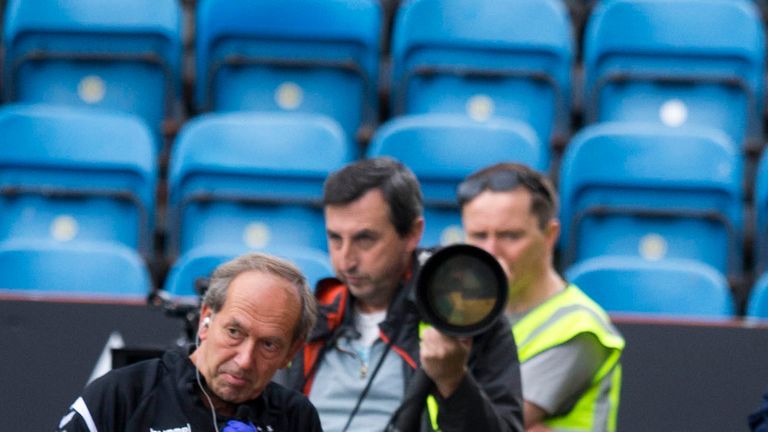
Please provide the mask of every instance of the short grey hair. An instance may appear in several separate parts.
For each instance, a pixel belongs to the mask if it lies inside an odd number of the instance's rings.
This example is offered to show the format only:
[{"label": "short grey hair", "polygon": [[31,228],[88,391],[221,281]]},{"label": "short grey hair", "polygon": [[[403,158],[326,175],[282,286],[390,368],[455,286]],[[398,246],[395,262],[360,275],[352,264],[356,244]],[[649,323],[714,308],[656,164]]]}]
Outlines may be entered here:
[{"label": "short grey hair", "polygon": [[316,300],[309,288],[307,279],[297,267],[287,260],[261,253],[248,253],[235,258],[217,267],[211,277],[209,286],[203,298],[203,304],[208,306],[215,314],[221,310],[226,300],[228,289],[233,279],[243,273],[250,271],[257,271],[276,276],[289,282],[297,291],[301,300],[301,311],[299,320],[294,331],[293,341],[300,340],[306,340],[317,319],[318,309]]}]

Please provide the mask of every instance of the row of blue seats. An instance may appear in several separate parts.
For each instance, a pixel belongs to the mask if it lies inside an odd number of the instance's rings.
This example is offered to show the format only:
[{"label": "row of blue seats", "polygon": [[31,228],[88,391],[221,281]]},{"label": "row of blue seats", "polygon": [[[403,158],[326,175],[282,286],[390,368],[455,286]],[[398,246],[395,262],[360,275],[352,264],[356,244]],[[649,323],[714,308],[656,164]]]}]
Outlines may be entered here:
[{"label": "row of blue seats", "polygon": [[[397,11],[392,35],[391,70],[380,80],[381,5],[375,0],[200,0],[195,9],[194,108],[198,112],[245,110],[321,113],[336,120],[350,139],[376,128],[380,82],[387,81],[392,116],[430,112],[459,113],[480,121],[496,118],[512,118],[530,125],[542,143],[567,140],[572,102],[573,36],[566,8],[561,0],[413,0],[404,2]],[[589,19],[585,37],[583,105],[586,122],[626,120],[656,122],[670,126],[701,125],[717,127],[727,132],[735,144],[762,143],[765,60],[763,27],[757,7],[749,0],[612,0],[599,2]],[[108,3],[100,0],[10,0],[5,15],[3,97],[5,102],[54,102],[114,108],[138,114],[158,133],[164,121],[178,119],[182,69],[181,12],[177,0],[134,0]]]},{"label": "row of blue seats", "polygon": [[[578,285],[582,290],[610,313],[637,316],[711,320],[732,319],[737,313],[736,301],[724,275],[711,267],[698,261],[686,259],[673,259],[661,261],[650,261],[629,257],[606,255],[585,260],[569,267],[564,274],[569,281]],[[768,272],[765,272],[751,287],[744,314],[747,319],[768,319]]]},{"label": "row of blue seats", "polygon": [[[578,285],[591,297],[611,313],[659,318],[719,320],[736,318],[735,303],[725,277],[707,265],[693,260],[675,259],[655,262],[629,257],[605,256],[588,259],[569,268],[564,275],[568,280]],[[0,243],[0,297],[52,297],[144,301],[153,289],[146,265],[135,252],[119,244],[104,242],[61,243],[46,241],[13,241]],[[174,264],[164,286],[166,292],[174,302],[197,302],[199,279],[209,277],[214,267],[248,250],[229,247],[199,247]],[[278,248],[264,251],[293,261],[306,274],[311,287],[321,278],[333,274],[326,255],[319,252],[300,248]],[[768,319],[768,271],[754,285],[747,303],[746,319]]]},{"label": "row of blue seats", "polygon": [[[356,158],[340,127],[331,119],[319,115],[245,112],[205,114],[186,123],[174,142],[169,163],[167,185],[168,196],[165,226],[155,227],[158,177],[152,135],[138,118],[127,114],[49,105],[6,105],[0,112],[0,128],[6,137],[0,161],[3,172],[0,225],[0,238],[37,237],[58,239],[113,239],[152,257],[155,247],[152,242],[157,230],[168,233],[166,255],[173,259],[198,245],[220,243],[259,247],[281,244],[299,244],[325,250],[325,242],[321,207],[322,184],[327,175]],[[569,143],[559,169],[562,225],[561,248],[564,266],[592,256],[608,254],[638,255],[650,260],[670,257],[699,259],[731,277],[743,273],[744,221],[743,161],[737,148],[721,130],[704,128],[669,128],[649,124],[623,122],[598,124],[580,130]],[[547,168],[541,144],[527,125],[507,119],[478,123],[457,115],[425,114],[393,119],[375,132],[367,156],[391,155],[413,168],[422,183],[427,217],[425,243],[443,244],[462,239],[455,196],[456,185],[473,170],[500,161],[519,161],[546,173]],[[768,155],[758,169],[755,201],[757,272],[768,270]]]},{"label": "row of blue seats", "polygon": [[194,303],[199,300],[201,279],[208,278],[217,266],[241,254],[252,251],[268,253],[291,261],[301,269],[312,288],[320,279],[333,274],[327,254],[319,251],[298,247],[282,247],[258,250],[228,246],[206,246],[195,249],[174,263],[162,287],[156,287],[149,266],[136,251],[118,243],[106,241],[89,241],[61,242],[45,239],[15,239],[0,242],[0,298],[15,297],[66,298],[116,300],[143,302],[148,301],[150,293],[157,293],[156,288],[163,288],[174,302]]}]

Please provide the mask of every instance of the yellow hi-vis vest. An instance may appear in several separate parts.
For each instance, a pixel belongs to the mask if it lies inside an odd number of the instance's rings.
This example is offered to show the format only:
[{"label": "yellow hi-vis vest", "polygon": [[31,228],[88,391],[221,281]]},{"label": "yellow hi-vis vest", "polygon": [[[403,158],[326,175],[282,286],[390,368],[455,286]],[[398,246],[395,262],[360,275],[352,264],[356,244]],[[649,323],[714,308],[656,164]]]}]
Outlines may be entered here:
[{"label": "yellow hi-vis vest", "polygon": [[593,334],[603,346],[610,350],[610,354],[592,379],[590,387],[581,396],[570,411],[563,415],[545,419],[544,423],[555,431],[615,431],[621,381],[620,355],[625,345],[624,339],[613,325],[604,310],[574,285],[569,285],[565,290],[552,297],[526,314],[523,318],[512,326],[521,364],[544,351],[567,342],[578,335],[586,333]]}]

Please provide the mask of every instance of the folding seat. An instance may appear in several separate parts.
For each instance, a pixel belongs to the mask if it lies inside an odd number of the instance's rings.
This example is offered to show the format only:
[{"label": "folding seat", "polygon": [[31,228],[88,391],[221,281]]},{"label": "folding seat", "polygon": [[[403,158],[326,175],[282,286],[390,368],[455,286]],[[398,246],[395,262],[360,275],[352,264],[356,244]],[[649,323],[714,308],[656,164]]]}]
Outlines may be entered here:
[{"label": "folding seat", "polygon": [[4,101],[57,103],[82,106],[93,106],[133,113],[144,119],[154,132],[161,133],[164,120],[174,120],[180,93],[181,43],[181,11],[177,0],[126,0],[106,2],[101,0],[9,0],[5,20]]},{"label": "folding seat", "polygon": [[157,174],[154,138],[146,124],[134,115],[97,109],[42,105],[38,104],[22,105],[10,104],[0,108],[0,191],[0,241],[22,238],[43,238],[63,242],[87,240],[119,242],[148,256],[152,256]]},{"label": "folding seat", "polygon": [[732,277],[739,278],[742,270],[743,222],[742,158],[725,133],[719,130],[693,127],[675,129],[653,124],[623,123],[602,123],[583,128],[569,144],[562,159],[560,181],[561,209],[561,254],[563,267],[584,259],[605,254],[614,255],[639,256],[651,261],[672,258],[687,258],[699,260]]},{"label": "folding seat", "polygon": [[680,318],[729,319],[734,318],[735,308],[733,298],[727,281],[722,274],[710,266],[694,260],[682,259],[675,259],[653,262],[634,257],[608,256],[593,257],[569,268],[565,274],[568,281],[575,284],[610,313],[615,313],[671,316]]},{"label": "folding seat", "polygon": [[[188,303],[196,302],[200,293],[199,286],[207,281],[217,266],[250,251],[246,248],[227,245],[223,246],[217,245],[212,246],[204,245],[187,252],[175,262],[170,271],[164,285],[164,290],[174,299]],[[330,258],[325,252],[310,248],[303,247],[282,246],[263,250],[251,250],[251,251],[262,252],[288,260],[295,264],[307,278],[310,289],[314,289],[316,283],[321,279],[333,276],[334,272],[330,264]]]},{"label": "folding seat", "polygon": [[149,273],[143,260],[135,251],[120,244],[107,242],[82,242],[62,243],[44,239],[17,240],[0,243],[0,291],[6,294],[20,293],[45,296],[128,298],[144,302],[152,289]]},{"label": "folding seat", "polygon": [[567,9],[561,0],[480,0],[476,1],[454,0],[413,0],[402,4],[395,18],[392,46],[391,106],[394,115],[434,112],[461,113],[480,121],[492,118],[509,117],[530,124],[543,144],[549,145],[554,140],[564,140],[567,135],[570,111],[571,72],[573,60],[573,36]]},{"label": "folding seat", "polygon": [[589,20],[584,38],[584,100],[586,122],[619,121],[639,121],[654,122],[673,127],[685,125],[702,125],[719,128],[727,132],[738,147],[748,142],[761,145],[762,117],[764,106],[764,31],[758,7],[751,0],[612,0],[598,3]]},{"label": "folding seat", "polygon": [[548,148],[540,143],[535,133],[528,125],[511,119],[499,118],[480,123],[458,114],[422,114],[397,117],[381,126],[373,136],[367,152],[368,157],[389,156],[397,159],[413,170],[420,182],[424,199],[425,231],[422,242],[426,245],[446,244],[463,241],[456,191],[458,184],[469,174],[476,170],[495,163],[509,161],[524,163],[543,172],[548,169]]},{"label": "folding seat", "polygon": [[351,160],[353,151],[338,123],[324,116],[299,113],[270,113],[235,112],[205,114],[187,122],[178,135],[173,147],[169,164],[169,195],[168,210],[169,258],[173,258],[202,244],[232,244],[252,248],[268,248],[280,245],[306,246],[326,250],[327,246],[321,204],[323,183],[328,174]]},{"label": "folding seat", "polygon": [[747,300],[746,318],[751,319],[768,319],[768,273],[763,273],[754,284]]},{"label": "folding seat", "polygon": [[758,275],[768,270],[768,152],[764,151],[757,166],[756,179],[756,184],[754,190],[754,211],[756,223],[754,241],[755,271]]},{"label": "folding seat", "polygon": [[372,129],[378,116],[377,90],[382,12],[378,0],[201,0],[196,10],[196,107],[199,112],[244,110],[301,112],[325,114],[339,122],[349,138],[353,139],[361,128]]}]

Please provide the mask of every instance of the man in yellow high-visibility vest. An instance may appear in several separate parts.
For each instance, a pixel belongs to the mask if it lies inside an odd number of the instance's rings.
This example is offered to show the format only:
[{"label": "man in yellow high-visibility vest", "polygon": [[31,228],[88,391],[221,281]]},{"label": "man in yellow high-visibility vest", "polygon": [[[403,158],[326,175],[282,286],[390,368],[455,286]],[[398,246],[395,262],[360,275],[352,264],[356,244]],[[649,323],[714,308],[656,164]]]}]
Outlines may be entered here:
[{"label": "man in yellow high-visibility vest", "polygon": [[560,229],[557,217],[558,199],[554,188],[547,177],[524,165],[513,163],[500,163],[473,173],[458,187],[458,195],[467,242],[486,250],[500,261],[509,279],[509,295],[507,313],[517,345],[521,367],[525,426],[527,430],[596,431],[615,431],[621,378],[620,356],[624,346],[623,338],[611,323],[605,311],[574,285],[565,281],[554,268],[553,256]]}]

